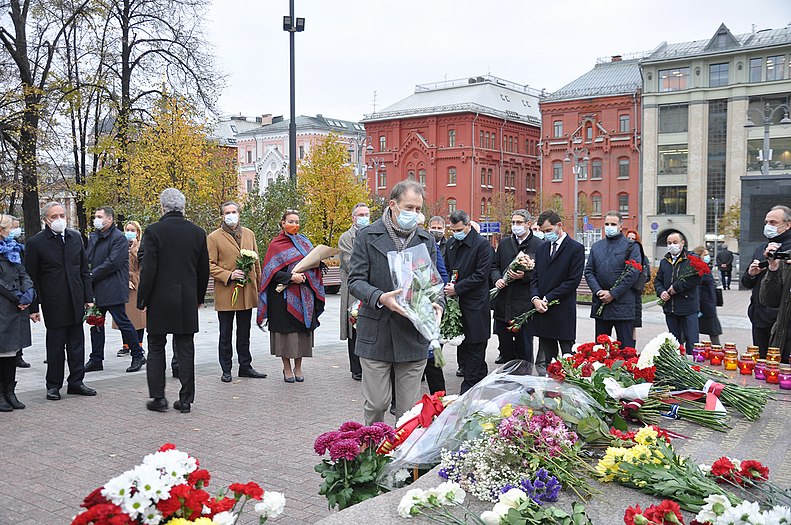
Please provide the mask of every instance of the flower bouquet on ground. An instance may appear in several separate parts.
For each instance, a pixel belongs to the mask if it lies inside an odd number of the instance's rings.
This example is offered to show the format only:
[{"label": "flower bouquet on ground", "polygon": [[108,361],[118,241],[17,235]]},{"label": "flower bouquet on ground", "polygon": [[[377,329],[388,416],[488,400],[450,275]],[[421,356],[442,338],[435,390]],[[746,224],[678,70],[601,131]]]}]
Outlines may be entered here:
[{"label": "flower bouquet on ground", "polygon": [[445,408],[460,397],[457,395],[446,395],[444,391],[439,391],[432,394],[423,394],[422,398],[409,410],[402,415],[396,423],[395,432],[395,438],[390,441],[386,441],[380,446],[379,453],[388,453],[400,446],[405,440],[415,432],[421,432],[430,426],[437,416],[443,412]]},{"label": "flower bouquet on ground", "polygon": [[706,503],[691,523],[691,525],[781,525],[791,523],[791,509],[787,506],[775,505],[764,509],[756,502],[746,500],[735,505],[727,498],[715,494],[706,498]]},{"label": "flower bouquet on ground", "polygon": [[[520,271],[524,272],[531,271],[535,266],[535,261],[530,256],[523,252],[519,252],[509,265],[506,272],[503,275],[503,279],[507,285],[515,279],[510,275],[509,271],[516,272]],[[490,300],[495,299],[501,290],[496,287],[490,288]]]},{"label": "flower bouquet on ground", "polygon": [[315,440],[314,449],[319,456],[329,455],[329,459],[323,459],[314,469],[324,478],[318,493],[327,497],[329,509],[336,507],[340,510],[375,496],[383,492],[375,481],[384,467],[391,459],[379,450],[384,443],[395,439],[395,432],[391,426],[378,422],[370,426],[364,426],[356,422],[350,421],[341,425],[338,430],[323,433]]},{"label": "flower bouquet on ground", "polygon": [[552,506],[543,506],[545,502],[554,500],[537,500],[534,495],[535,491],[523,486],[510,488],[502,493],[491,511],[486,511],[481,514],[481,521],[486,525],[593,525],[585,512],[585,508],[581,503],[573,502],[571,514]]},{"label": "flower bouquet on ground", "polygon": [[213,497],[204,489],[210,482],[210,472],[199,468],[198,460],[178,450],[171,444],[166,444],[155,453],[145,457],[142,464],[113,479],[87,496],[81,505],[87,509],[74,518],[71,525],[146,525],[199,523],[203,525],[232,525],[241,514],[247,502],[252,499],[261,501],[254,506],[261,524],[283,513],[285,502],[283,494],[271,491],[266,492],[255,482],[233,484]]},{"label": "flower bouquet on ground", "polygon": [[407,316],[421,335],[430,340],[430,347],[435,350],[440,348],[440,324],[434,306],[443,294],[443,282],[430,257],[425,244],[421,244],[401,251],[392,251],[387,254],[388,263],[394,287],[403,290],[397,299],[400,305],[406,310]]},{"label": "flower bouquet on ground", "polygon": [[626,509],[624,517],[624,525],[684,525],[683,517],[679,505],[671,500],[663,500],[659,505],[652,505],[643,510],[637,505]]},{"label": "flower bouquet on ground", "polygon": [[[537,309],[533,308],[521,314],[508,322],[508,330],[515,333],[520,331],[524,323],[529,321],[537,312]],[[556,299],[548,302],[547,307],[549,308],[555,305],[559,304],[559,300]]]},{"label": "flower bouquet on ground", "polygon": [[[624,262],[624,267],[621,273],[609,289],[616,288],[619,284],[631,274],[635,274],[639,276],[643,270],[642,264],[634,260],[628,259]],[[602,303],[597,310],[596,316],[601,316],[607,304]]]},{"label": "flower bouquet on ground", "polygon": [[[675,282],[685,282],[689,279],[695,277],[701,277],[706,274],[710,274],[711,270],[709,266],[699,258],[695,256],[688,256],[689,266],[686,266],[679,274]],[[657,302],[658,306],[663,306],[666,302],[660,298]]]},{"label": "flower bouquet on ground", "polygon": [[244,286],[250,282],[250,273],[259,259],[258,254],[254,251],[241,248],[240,255],[236,260],[236,267],[244,272],[244,277],[236,280],[232,295],[232,305],[235,305],[238,299],[239,292]]},{"label": "flower bouquet on ground", "polygon": [[105,316],[99,308],[95,305],[86,308],[83,321],[90,326],[98,326],[96,327],[104,326],[105,322]]}]

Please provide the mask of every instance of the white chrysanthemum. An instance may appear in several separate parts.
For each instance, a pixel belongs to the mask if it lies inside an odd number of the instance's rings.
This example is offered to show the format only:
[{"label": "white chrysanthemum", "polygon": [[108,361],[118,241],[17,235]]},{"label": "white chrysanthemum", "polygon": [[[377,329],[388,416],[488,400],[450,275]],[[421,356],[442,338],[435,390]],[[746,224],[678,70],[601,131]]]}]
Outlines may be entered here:
[{"label": "white chrysanthemum", "polygon": [[421,413],[423,406],[422,402],[419,402],[409,410],[402,415],[396,423],[395,429],[401,426]]},{"label": "white chrysanthemum", "polygon": [[156,507],[152,505],[145,509],[140,513],[140,518],[144,525],[159,525],[163,519],[162,515]]},{"label": "white chrysanthemum", "polygon": [[276,491],[266,491],[263,496],[261,502],[255,505],[255,511],[261,516],[268,518],[275,518],[284,512],[286,501],[284,494]]},{"label": "white chrysanthemum", "polygon": [[440,484],[435,489],[439,499],[440,503],[445,504],[452,503],[459,504],[463,503],[466,495],[465,491],[455,482],[448,481]]},{"label": "white chrysanthemum", "polygon": [[112,479],[105,484],[101,492],[104,497],[113,503],[120,506],[123,504],[124,500],[130,497],[131,488],[133,483],[130,470]]},{"label": "white chrysanthemum", "polygon": [[135,489],[141,494],[155,503],[164,498],[169,497],[169,486],[162,478],[160,471],[150,465],[143,465],[136,466],[132,473],[133,481]]},{"label": "white chrysanthemum", "polygon": [[137,493],[124,500],[121,506],[123,512],[129,515],[134,520],[144,511],[150,507],[151,501],[140,493]]},{"label": "white chrysanthemum", "polygon": [[418,513],[418,510],[423,501],[425,493],[422,489],[410,489],[404,495],[398,505],[398,512],[400,517],[409,518]]},{"label": "white chrysanthemum", "polygon": [[393,474],[393,478],[397,484],[399,484],[405,481],[411,477],[411,475],[407,469],[400,469]]},{"label": "white chrysanthemum", "polygon": [[522,490],[518,488],[511,488],[506,492],[500,495],[499,502],[514,508],[518,507],[527,497],[526,493]]},{"label": "white chrysanthemum", "polygon": [[151,466],[160,471],[163,475],[163,481],[169,487],[182,483],[190,473],[197,469],[197,461],[185,453],[175,449],[171,449],[163,452],[159,451],[144,457],[143,464]]},{"label": "white chrysanthemum", "polygon": [[258,254],[255,251],[251,250],[243,249],[239,251],[241,255],[253,258],[258,258]]},{"label": "white chrysanthemum", "polygon": [[789,507],[781,506],[776,506],[771,509],[765,512],[767,523],[772,524],[778,524],[780,525],[791,524],[791,510]]},{"label": "white chrysanthemum", "polygon": [[224,511],[219,513],[215,514],[212,520],[215,525],[234,525],[238,516],[227,511]]}]

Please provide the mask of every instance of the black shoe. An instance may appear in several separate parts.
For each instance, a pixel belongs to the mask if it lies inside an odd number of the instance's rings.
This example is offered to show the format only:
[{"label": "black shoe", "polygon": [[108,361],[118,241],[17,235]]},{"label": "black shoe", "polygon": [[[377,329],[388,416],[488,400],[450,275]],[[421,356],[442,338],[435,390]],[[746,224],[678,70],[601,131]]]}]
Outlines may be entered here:
[{"label": "black shoe", "polygon": [[179,377],[179,370],[177,367],[173,367],[172,370],[172,377],[177,378]]},{"label": "black shoe", "polygon": [[164,412],[168,411],[169,408],[167,400],[164,398],[156,398],[151,400],[146,403],[146,408],[151,411]]},{"label": "black shoe", "polygon": [[396,409],[394,405],[391,405],[389,412],[393,415],[396,415]]},{"label": "black shoe", "polygon": [[29,368],[31,367],[30,363],[26,362],[23,358],[22,356],[17,356],[16,361],[16,367],[21,368]]},{"label": "black shoe", "polygon": [[231,382],[232,381],[232,377],[230,372],[223,372],[221,377],[221,381],[227,383]]},{"label": "black shoe", "polygon": [[51,400],[60,400],[61,396],[59,392],[59,389],[55,388],[49,388],[51,389],[47,389],[46,399]]},{"label": "black shoe", "polygon": [[85,372],[88,372],[99,371],[103,370],[103,365],[101,361],[91,361],[89,360],[85,365]]},{"label": "black shoe", "polygon": [[501,355],[495,360],[495,364],[504,364],[510,361]]},{"label": "black shoe", "polygon": [[250,368],[243,370],[239,369],[238,375],[239,377],[258,378],[266,378],[268,374],[257,372],[254,368],[250,367]]},{"label": "black shoe", "polygon": [[117,357],[122,357],[130,355],[131,353],[130,349],[127,347],[123,347],[116,353]]},{"label": "black shoe", "polygon": [[0,394],[0,412],[12,412],[13,410],[13,406],[8,402],[4,396]]},{"label": "black shoe", "polygon": [[296,381],[301,383],[305,381],[305,378],[302,376],[296,376],[295,374],[294,379]]},{"label": "black shoe", "polygon": [[6,401],[11,405],[13,409],[24,409],[25,405],[19,401],[15,393],[17,382],[13,382],[4,384],[4,396]]},{"label": "black shoe", "polygon": [[173,404],[173,408],[180,411],[182,413],[190,413],[191,411],[191,407],[190,403],[183,403],[179,400],[175,400]]},{"label": "black shoe", "polygon": [[287,377],[285,373],[285,371],[283,371],[283,377],[285,382],[290,383],[295,383],[295,377]]},{"label": "black shoe", "polygon": [[96,396],[97,391],[88,387],[82,383],[74,386],[69,386],[67,389],[67,393],[70,394],[86,396]]},{"label": "black shoe", "polygon": [[140,371],[143,365],[147,362],[144,356],[136,357],[133,358],[130,366],[126,370],[126,372],[135,372]]},{"label": "black shoe", "polygon": [[362,379],[362,374],[360,373],[352,373],[352,379],[356,381],[361,381]]},{"label": "black shoe", "polygon": [[455,376],[456,375],[458,377],[464,377],[464,370],[461,368],[459,368],[456,372]]}]

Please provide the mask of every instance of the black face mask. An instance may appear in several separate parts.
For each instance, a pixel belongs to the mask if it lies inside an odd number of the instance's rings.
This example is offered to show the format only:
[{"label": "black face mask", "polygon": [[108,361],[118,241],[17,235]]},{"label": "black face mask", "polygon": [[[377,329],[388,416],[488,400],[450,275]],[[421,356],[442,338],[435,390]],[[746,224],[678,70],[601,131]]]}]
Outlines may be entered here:
[{"label": "black face mask", "polygon": [[444,232],[438,231],[430,231],[430,232],[438,243],[440,241],[444,238]]}]

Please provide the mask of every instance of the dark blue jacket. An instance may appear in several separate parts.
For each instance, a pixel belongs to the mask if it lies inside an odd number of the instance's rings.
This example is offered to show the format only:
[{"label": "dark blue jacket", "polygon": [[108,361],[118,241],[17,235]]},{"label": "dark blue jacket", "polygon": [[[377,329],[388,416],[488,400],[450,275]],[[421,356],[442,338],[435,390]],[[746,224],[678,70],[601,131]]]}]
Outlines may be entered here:
[{"label": "dark blue jacket", "polygon": [[[630,272],[618,285],[614,286],[625,267],[625,261],[629,259],[642,264],[639,246],[633,241],[626,238],[622,233],[614,237],[601,239],[592,245],[584,272],[585,278],[592,292],[592,304],[591,317],[607,320],[633,320],[635,316],[635,303],[632,289],[641,273],[636,270]],[[608,290],[615,299],[605,306],[600,316],[595,315],[602,303],[596,294],[602,290]]]},{"label": "dark blue jacket", "polygon": [[689,315],[697,315],[699,308],[699,286],[701,278],[697,273],[681,281],[678,277],[687,273],[690,267],[689,254],[684,250],[673,265],[669,251],[661,261],[654,283],[658,297],[672,286],[676,293],[663,306],[664,313],[682,316]]},{"label": "dark blue jacket", "polygon": [[449,281],[449,276],[446,269],[441,249],[437,244],[437,257],[436,268],[442,279],[444,284],[447,284]]},{"label": "dark blue jacket", "polygon": [[113,223],[107,230],[91,233],[86,251],[91,270],[91,277],[96,305],[101,307],[128,303],[129,293],[129,244],[124,234]]},{"label": "dark blue jacket", "polygon": [[462,242],[454,238],[449,240],[447,244],[447,251],[446,268],[451,276],[454,271],[458,271],[458,278],[454,286],[459,300],[466,343],[474,344],[488,341],[491,335],[491,325],[489,291],[489,278],[492,261],[492,249],[488,242],[472,227],[469,233]]}]

